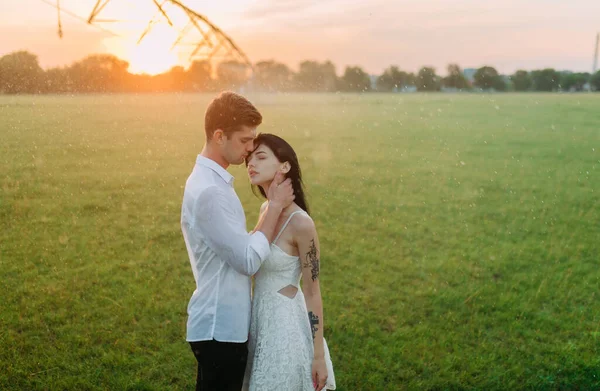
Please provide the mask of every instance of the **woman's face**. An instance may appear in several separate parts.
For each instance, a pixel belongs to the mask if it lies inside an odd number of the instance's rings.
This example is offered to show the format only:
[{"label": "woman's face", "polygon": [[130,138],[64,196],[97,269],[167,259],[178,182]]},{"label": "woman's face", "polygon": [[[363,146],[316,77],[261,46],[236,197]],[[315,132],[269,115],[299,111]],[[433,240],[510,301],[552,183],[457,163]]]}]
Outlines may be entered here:
[{"label": "woman's face", "polygon": [[264,185],[271,182],[274,178],[277,172],[283,170],[286,164],[279,161],[271,149],[262,143],[248,158],[247,171],[252,185]]}]

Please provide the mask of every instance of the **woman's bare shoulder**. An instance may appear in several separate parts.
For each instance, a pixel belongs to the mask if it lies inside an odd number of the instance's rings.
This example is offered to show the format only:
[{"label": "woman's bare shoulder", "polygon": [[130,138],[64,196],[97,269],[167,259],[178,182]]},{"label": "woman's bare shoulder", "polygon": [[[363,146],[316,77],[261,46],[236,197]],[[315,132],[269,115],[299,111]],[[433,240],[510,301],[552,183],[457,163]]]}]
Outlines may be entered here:
[{"label": "woman's bare shoulder", "polygon": [[316,232],[315,224],[312,218],[306,213],[298,213],[291,219],[290,224],[292,225],[294,232],[300,235],[305,234],[311,234]]}]

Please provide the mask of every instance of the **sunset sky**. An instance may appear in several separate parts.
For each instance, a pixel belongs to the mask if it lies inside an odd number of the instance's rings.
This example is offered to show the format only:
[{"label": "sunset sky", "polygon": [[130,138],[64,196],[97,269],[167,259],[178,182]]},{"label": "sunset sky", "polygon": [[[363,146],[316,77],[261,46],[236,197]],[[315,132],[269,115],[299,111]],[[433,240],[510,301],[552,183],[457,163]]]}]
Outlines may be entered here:
[{"label": "sunset sky", "polygon": [[[394,64],[407,71],[417,71],[421,65],[434,66],[440,74],[444,74],[447,63],[456,62],[464,68],[494,65],[501,73],[511,73],[518,69],[533,69],[552,67],[560,70],[591,71],[596,33],[600,31],[600,0],[324,0],[318,1],[298,0],[228,1],[186,0],[187,5],[208,18],[232,37],[253,62],[266,59],[274,59],[297,69],[299,62],[306,59],[322,61],[328,59],[336,65],[340,75],[346,65],[360,65],[370,73],[379,74],[388,66]],[[148,66],[143,50],[157,51],[158,42],[149,42],[150,48],[133,50],[125,39],[112,36],[67,15],[62,15],[64,35],[62,40],[57,37],[56,10],[41,0],[0,1],[0,56],[16,50],[28,50],[38,55],[43,68],[72,63],[91,53],[112,53],[135,64]],[[60,0],[63,7],[87,18],[93,7],[95,0]],[[143,8],[152,4],[152,0],[138,0],[140,11],[126,15],[144,15]],[[112,30],[128,31],[124,24],[103,24]],[[136,3],[131,0],[111,0],[115,3]],[[162,60],[167,61],[169,55],[166,51]]]}]

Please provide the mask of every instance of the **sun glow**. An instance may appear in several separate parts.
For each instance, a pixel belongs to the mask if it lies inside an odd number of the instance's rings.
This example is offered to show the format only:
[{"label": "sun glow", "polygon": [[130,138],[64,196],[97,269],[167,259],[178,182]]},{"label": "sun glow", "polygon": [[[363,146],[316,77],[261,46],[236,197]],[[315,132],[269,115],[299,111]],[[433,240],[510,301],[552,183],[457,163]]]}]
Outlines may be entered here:
[{"label": "sun glow", "polygon": [[177,37],[176,32],[167,26],[157,25],[145,36],[139,44],[136,43],[128,47],[126,51],[126,60],[130,62],[129,72],[139,74],[143,73],[153,75],[165,72],[180,63],[176,50],[176,48],[172,49],[173,44]]}]

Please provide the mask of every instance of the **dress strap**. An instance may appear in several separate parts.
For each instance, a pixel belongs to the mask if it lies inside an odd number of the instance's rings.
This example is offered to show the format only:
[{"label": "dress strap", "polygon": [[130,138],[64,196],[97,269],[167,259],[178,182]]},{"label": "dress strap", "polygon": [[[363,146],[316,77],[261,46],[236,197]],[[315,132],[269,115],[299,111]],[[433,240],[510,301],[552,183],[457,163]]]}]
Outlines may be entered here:
[{"label": "dress strap", "polygon": [[290,214],[290,215],[280,230],[276,237],[273,241],[272,243],[274,244],[278,240],[280,236],[287,226],[293,216],[298,213],[302,213],[305,211],[301,210],[299,210]]}]

